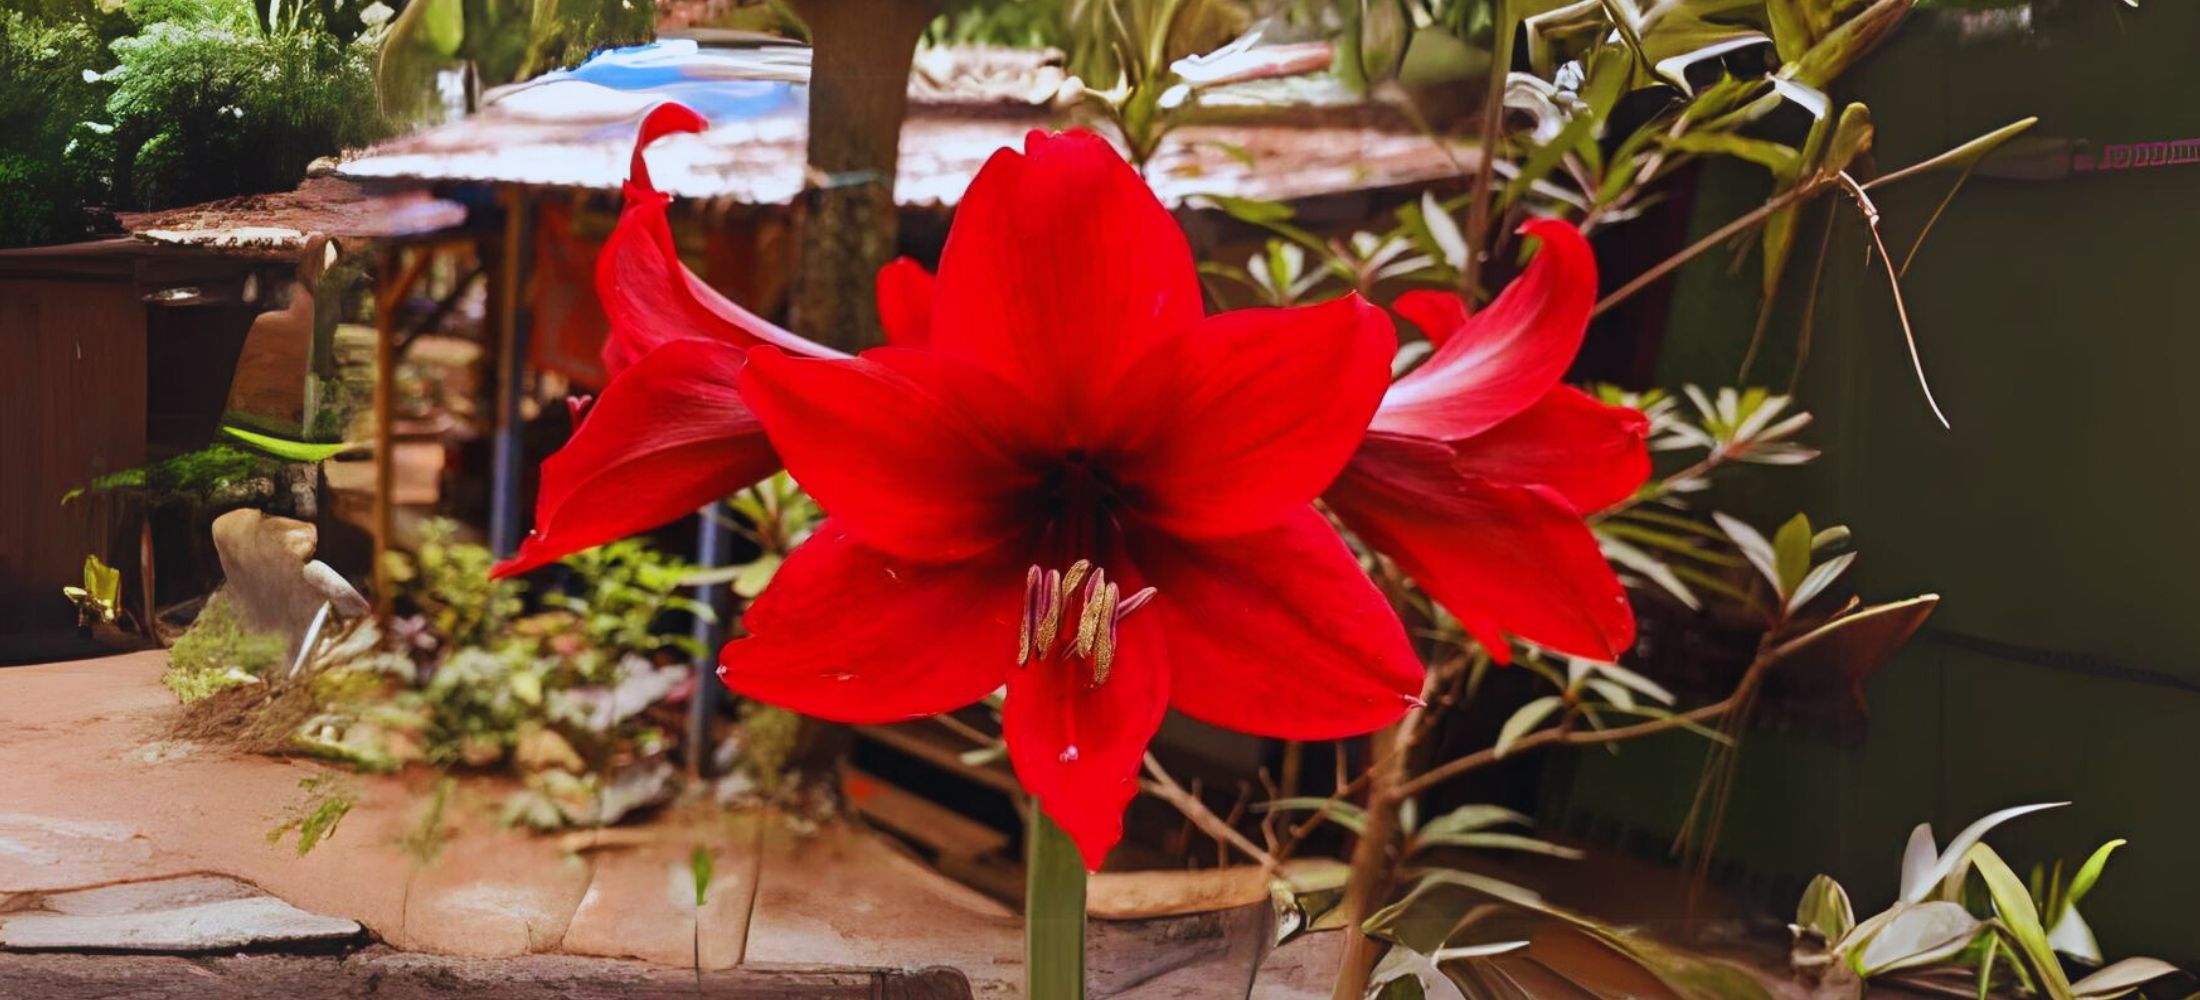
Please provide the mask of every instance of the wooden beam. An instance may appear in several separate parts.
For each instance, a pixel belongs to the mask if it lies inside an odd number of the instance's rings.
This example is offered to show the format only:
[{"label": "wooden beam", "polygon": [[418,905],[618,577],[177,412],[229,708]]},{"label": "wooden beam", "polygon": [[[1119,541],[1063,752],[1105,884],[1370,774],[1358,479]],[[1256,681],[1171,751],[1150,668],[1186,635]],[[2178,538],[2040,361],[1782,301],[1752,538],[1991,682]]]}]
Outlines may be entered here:
[{"label": "wooden beam", "polygon": [[963,1000],[972,996],[966,977],[952,970],[892,971],[866,970],[792,971],[735,970],[706,972],[626,961],[545,955],[506,959],[468,959],[401,953],[378,947],[352,955],[263,954],[190,957],[173,956],[0,953],[0,996],[63,1000],[243,1000],[256,997],[309,996],[325,1000],[689,1000],[700,996],[723,1000]]}]

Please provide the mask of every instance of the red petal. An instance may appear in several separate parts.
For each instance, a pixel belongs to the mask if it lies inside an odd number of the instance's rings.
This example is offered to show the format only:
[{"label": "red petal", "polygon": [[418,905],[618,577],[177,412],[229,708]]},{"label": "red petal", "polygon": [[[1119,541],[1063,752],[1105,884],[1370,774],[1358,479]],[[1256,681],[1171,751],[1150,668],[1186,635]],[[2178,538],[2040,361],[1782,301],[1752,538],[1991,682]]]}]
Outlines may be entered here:
[{"label": "red petal", "polygon": [[735,376],[742,363],[740,351],[719,343],[689,340],[666,344],[613,378],[587,411],[568,444],[543,462],[534,529],[515,556],[495,568],[498,577],[521,573],[582,550],[666,523],[773,473],[780,465],[759,423],[735,390]]},{"label": "red petal", "polygon": [[1370,429],[1440,440],[1457,440],[1473,436],[1526,409],[1558,383],[1579,349],[1596,297],[1596,263],[1586,240],[1571,225],[1555,220],[1539,220],[1523,226],[1522,233],[1542,240],[1542,248],[1521,276],[1505,288],[1495,301],[1449,335],[1431,338],[1441,342],[1429,359],[1392,385]]},{"label": "red petal", "polygon": [[658,346],[679,339],[709,339],[743,347],[770,344],[805,356],[842,356],[840,352],[815,344],[767,321],[727,299],[681,263],[666,216],[669,198],[652,188],[642,154],[649,143],[672,131],[700,131],[705,124],[699,115],[677,104],[660,104],[644,120],[633,156],[633,175],[625,189],[625,206],[597,261],[597,293],[611,328],[602,353],[606,371],[614,375]]},{"label": "red petal", "polygon": [[925,348],[930,334],[934,276],[915,261],[905,257],[893,260],[880,269],[876,279],[876,290],[880,321],[889,343],[896,347]]},{"label": "red petal", "polygon": [[1466,325],[1469,315],[1464,299],[1457,294],[1420,288],[1400,294],[1393,302],[1392,309],[1400,316],[1413,324],[1434,345],[1440,346]]},{"label": "red petal", "polygon": [[1104,140],[1086,131],[1030,134],[1023,152],[1001,150],[983,167],[958,206],[940,263],[930,349],[985,367],[1080,422],[1109,404],[1117,380],[1148,350],[1199,321],[1204,307],[1193,261],[1181,229],[1138,176]]},{"label": "red petal", "polygon": [[1076,842],[1088,870],[1098,870],[1110,849],[1121,839],[1123,810],[1138,791],[1137,776],[1147,747],[1168,707],[1169,655],[1159,623],[1142,610],[1124,619],[1119,634],[1119,645],[1108,679],[1097,687],[1090,683],[1090,664],[1077,659],[1056,659],[1009,670],[1002,729],[1014,769],[1023,787],[1039,800],[1040,807]]},{"label": "red petal", "polygon": [[1597,512],[1632,495],[1648,477],[1651,467],[1646,444],[1648,421],[1637,409],[1608,406],[1574,387],[1559,386],[1523,412],[1481,434],[1453,444],[1456,466],[1469,475],[1510,484],[1547,486],[1564,496],[1577,513]]},{"label": "red petal", "polygon": [[1396,615],[1329,522],[1308,505],[1272,529],[1231,539],[1192,544],[1154,535],[1136,540],[1131,556],[1157,593],[1133,618],[1153,616],[1164,628],[1172,666],[1170,700],[1178,710],[1210,724],[1265,737],[1324,741],[1364,733],[1398,721],[1420,689],[1424,672]]},{"label": "red petal", "polygon": [[765,702],[824,719],[865,724],[901,721],[960,708],[999,688],[1016,655],[1024,576],[1023,553],[1001,550],[976,559],[944,565],[917,564],[886,555],[859,544],[832,517],[791,554],[742,620],[750,635],[724,647],[720,675],[733,690]]},{"label": "red petal", "polygon": [[1501,662],[1507,657],[1506,634],[1556,650],[1611,661],[1632,644],[1635,620],[1616,575],[1604,559],[1590,530],[1561,494],[1547,487],[1501,483],[1466,475],[1454,467],[1451,449],[1436,442],[1372,433],[1325,499],[1347,526],[1371,546],[1387,554],[1452,613]]},{"label": "red petal", "polygon": [[656,190],[650,177],[643,153],[649,145],[663,136],[674,133],[699,133],[708,129],[708,121],[699,113],[675,102],[665,102],[652,107],[644,116],[630,161],[630,185],[646,193],[655,194]]},{"label": "red petal", "polygon": [[1396,339],[1388,314],[1353,295],[1323,304],[1289,309],[1249,309],[1217,314],[1152,354],[1125,378],[1111,414],[1100,422],[1103,449],[1120,456],[1111,470],[1131,487],[1140,515],[1169,533],[1192,538],[1220,537],[1263,529],[1300,510],[1335,478],[1355,449],[1388,381]]},{"label": "red petal", "polygon": [[1015,390],[979,370],[927,353],[889,346],[844,360],[797,359],[772,349],[755,349],[740,377],[740,391],[759,416],[791,473],[847,531],[872,547],[899,557],[930,561],[957,560],[989,549],[1027,528],[1025,503],[1039,476],[1024,458],[1033,448],[1021,431],[1030,407]]}]

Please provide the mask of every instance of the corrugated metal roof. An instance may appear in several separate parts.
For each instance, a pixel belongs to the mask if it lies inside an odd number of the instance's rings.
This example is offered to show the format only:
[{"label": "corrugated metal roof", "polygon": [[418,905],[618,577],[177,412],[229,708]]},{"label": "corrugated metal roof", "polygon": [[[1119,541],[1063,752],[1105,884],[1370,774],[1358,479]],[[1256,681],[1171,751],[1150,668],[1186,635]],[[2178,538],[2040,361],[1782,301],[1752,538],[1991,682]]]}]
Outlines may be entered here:
[{"label": "corrugated metal roof", "polygon": [[333,177],[310,178],[292,192],[239,196],[193,206],[142,213],[121,213],[118,218],[125,230],[140,240],[234,254],[292,258],[303,248],[307,234],[316,232],[341,239],[375,239],[423,235],[461,225],[466,221],[465,207],[418,192],[368,194],[353,182]]},{"label": "corrugated metal roof", "polygon": [[[614,190],[624,181],[636,122],[649,106],[675,99],[696,108],[715,124],[702,134],[670,136],[652,146],[647,158],[655,184],[674,195],[761,205],[788,204],[804,189],[808,52],[796,47],[714,48],[675,39],[603,55],[577,69],[491,92],[479,114],[375,147],[341,165],[345,177],[503,183]],[[1405,126],[1394,113],[1331,111],[1295,116],[1306,121],[1186,126],[1170,134],[1150,166],[1149,178],[1163,201],[1174,204],[1199,193],[1283,200],[1422,182],[1463,174],[1476,158],[1460,139],[1430,137]],[[1026,131],[1071,123],[1048,100],[1060,71],[1025,53],[979,53],[966,100],[942,99],[956,87],[942,85],[938,70],[912,90],[919,97],[903,130],[896,200],[907,206],[951,206],[994,150],[1019,144]]]}]

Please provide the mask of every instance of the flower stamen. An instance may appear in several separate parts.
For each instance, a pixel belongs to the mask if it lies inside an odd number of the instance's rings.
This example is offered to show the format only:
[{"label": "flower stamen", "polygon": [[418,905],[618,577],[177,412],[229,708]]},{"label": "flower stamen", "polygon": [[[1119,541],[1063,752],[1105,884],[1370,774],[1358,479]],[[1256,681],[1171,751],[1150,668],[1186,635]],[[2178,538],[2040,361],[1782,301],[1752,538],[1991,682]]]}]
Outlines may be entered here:
[{"label": "flower stamen", "polygon": [[[1043,570],[1035,565],[1027,570],[1025,595],[1016,663],[1021,666],[1053,657],[1058,642],[1068,639],[1066,653],[1092,663],[1091,685],[1102,685],[1109,676],[1118,642],[1120,621],[1152,599],[1156,588],[1145,587],[1125,598],[1118,584],[1107,579],[1104,570],[1081,558],[1065,571]],[[1069,603],[1074,598],[1077,602],[1074,629],[1065,634],[1072,613]]]}]

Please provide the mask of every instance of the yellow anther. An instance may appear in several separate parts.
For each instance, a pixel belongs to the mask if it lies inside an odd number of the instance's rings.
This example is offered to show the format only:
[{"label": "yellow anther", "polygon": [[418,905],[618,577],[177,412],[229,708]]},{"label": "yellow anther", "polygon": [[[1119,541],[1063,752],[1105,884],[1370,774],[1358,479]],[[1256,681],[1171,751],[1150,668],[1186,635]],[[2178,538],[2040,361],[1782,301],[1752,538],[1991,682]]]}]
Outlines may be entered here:
[{"label": "yellow anther", "polygon": [[1098,608],[1088,607],[1087,611],[1088,617],[1099,622],[1096,639],[1092,649],[1093,671],[1093,684],[1097,687],[1106,681],[1111,667],[1116,645],[1116,610],[1119,604],[1119,590],[1117,584],[1107,583],[1102,600],[1098,604]]}]

